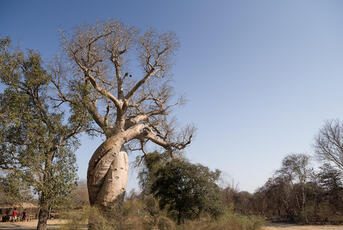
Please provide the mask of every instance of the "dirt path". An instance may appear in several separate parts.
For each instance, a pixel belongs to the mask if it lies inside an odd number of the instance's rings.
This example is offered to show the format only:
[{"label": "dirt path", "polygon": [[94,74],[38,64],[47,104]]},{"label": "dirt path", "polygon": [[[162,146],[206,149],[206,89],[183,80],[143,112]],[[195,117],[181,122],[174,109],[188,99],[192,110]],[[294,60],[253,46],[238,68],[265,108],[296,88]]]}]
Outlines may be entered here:
[{"label": "dirt path", "polygon": [[[0,230],[14,229],[23,230],[31,230],[36,229],[37,224],[37,220],[31,220],[33,221],[21,222],[0,222]],[[67,222],[64,220],[48,220],[48,229],[56,229],[61,228],[59,227]]]}]

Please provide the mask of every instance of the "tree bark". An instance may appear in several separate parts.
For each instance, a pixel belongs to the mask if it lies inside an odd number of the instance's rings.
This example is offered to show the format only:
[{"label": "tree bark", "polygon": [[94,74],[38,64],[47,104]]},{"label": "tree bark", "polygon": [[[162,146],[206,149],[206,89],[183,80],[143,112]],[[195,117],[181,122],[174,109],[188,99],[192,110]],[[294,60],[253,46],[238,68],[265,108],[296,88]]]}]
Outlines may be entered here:
[{"label": "tree bark", "polygon": [[39,212],[37,228],[37,230],[46,230],[47,228],[47,222],[49,213],[47,205],[41,205]]},{"label": "tree bark", "polygon": [[106,209],[114,205],[115,202],[120,198],[122,198],[125,193],[128,177],[128,158],[127,153],[121,150],[125,141],[124,135],[116,135],[106,140],[97,148],[89,162],[87,181],[90,203],[92,206],[96,206],[102,209]]}]

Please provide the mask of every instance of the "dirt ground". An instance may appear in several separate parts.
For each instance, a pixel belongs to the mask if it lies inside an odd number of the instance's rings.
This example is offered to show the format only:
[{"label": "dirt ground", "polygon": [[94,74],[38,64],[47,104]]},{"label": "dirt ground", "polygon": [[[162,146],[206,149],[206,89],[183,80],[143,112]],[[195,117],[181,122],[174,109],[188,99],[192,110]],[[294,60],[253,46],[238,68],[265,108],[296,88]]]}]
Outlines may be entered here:
[{"label": "dirt ground", "polygon": [[[37,220],[31,220],[33,221],[21,222],[0,222],[0,230],[12,229],[25,230],[31,230],[36,229],[37,224]],[[59,227],[67,222],[64,220],[48,220],[48,229],[56,229],[61,228]]]},{"label": "dirt ground", "polygon": [[[270,224],[262,228],[264,230],[343,230],[343,225],[337,226],[333,225],[313,226],[312,225],[306,226],[293,225],[285,224]],[[0,222],[0,230],[10,230],[8,229],[15,230],[13,229],[22,230],[32,230],[36,228],[37,223],[36,219],[32,221],[26,222],[20,222],[12,223],[8,222],[4,223]],[[66,223],[66,221],[64,220],[49,220],[48,223],[48,229],[59,229],[62,225]]]}]

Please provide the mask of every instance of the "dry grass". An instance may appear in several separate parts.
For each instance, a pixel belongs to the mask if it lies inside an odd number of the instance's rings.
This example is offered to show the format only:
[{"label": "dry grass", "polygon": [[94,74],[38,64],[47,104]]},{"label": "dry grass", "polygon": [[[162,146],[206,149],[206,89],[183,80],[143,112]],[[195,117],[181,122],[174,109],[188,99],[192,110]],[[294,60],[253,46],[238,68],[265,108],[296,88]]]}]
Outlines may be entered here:
[{"label": "dry grass", "polygon": [[[303,226],[298,225],[280,224],[271,224],[273,225],[268,225],[262,228],[262,230],[343,230],[343,226],[341,225],[331,225],[315,226],[311,225]],[[8,222],[4,223],[0,222],[0,230],[18,229],[23,230],[28,230],[35,229],[37,224],[37,220],[32,220],[34,221],[24,222],[18,222],[12,223]],[[61,220],[55,219],[57,220],[49,220],[48,223],[48,229],[59,229],[64,226],[67,222],[66,220]]]},{"label": "dry grass", "polygon": [[274,224],[261,228],[264,230],[343,230],[343,226],[341,225],[315,225],[317,226],[311,225],[299,225],[281,224]]}]

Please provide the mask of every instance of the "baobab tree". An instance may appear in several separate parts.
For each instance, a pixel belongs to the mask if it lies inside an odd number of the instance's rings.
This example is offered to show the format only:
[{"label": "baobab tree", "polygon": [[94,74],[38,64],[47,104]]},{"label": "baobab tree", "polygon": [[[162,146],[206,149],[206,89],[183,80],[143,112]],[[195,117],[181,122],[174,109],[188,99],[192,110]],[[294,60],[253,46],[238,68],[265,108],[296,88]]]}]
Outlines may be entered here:
[{"label": "baobab tree", "polygon": [[69,102],[74,114],[85,110],[89,115],[89,123],[93,125],[93,132],[105,135],[105,141],[96,149],[89,162],[87,180],[90,204],[94,206],[105,208],[110,207],[124,194],[128,177],[128,151],[140,150],[144,156],[146,144],[152,143],[162,147],[171,154],[183,150],[191,141],[194,128],[190,126],[177,130],[169,117],[172,108],[180,104],[183,100],[173,100],[173,96],[168,75],[173,54],[178,45],[177,41],[173,33],[159,33],[149,30],[142,34],[138,32],[136,28],[127,26],[115,21],[111,21],[89,26],[84,26],[77,29],[70,35],[64,35],[63,44],[73,73],[67,77],[61,65],[57,63],[54,68],[55,76],[54,81],[61,103]]}]

